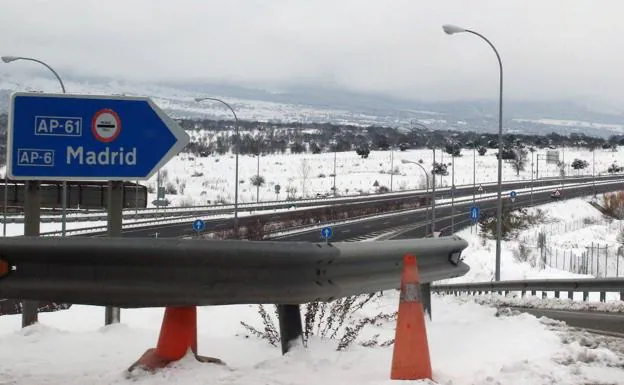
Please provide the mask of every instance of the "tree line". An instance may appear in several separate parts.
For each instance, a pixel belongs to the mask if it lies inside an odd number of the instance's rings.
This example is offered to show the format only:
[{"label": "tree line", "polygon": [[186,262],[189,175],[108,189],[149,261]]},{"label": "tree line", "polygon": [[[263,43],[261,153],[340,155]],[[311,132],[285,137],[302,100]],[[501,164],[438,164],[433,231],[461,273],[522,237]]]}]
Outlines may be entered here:
[{"label": "tree line", "polygon": [[[453,156],[461,156],[462,149],[473,148],[481,155],[498,150],[498,134],[445,130],[430,131],[417,126],[397,128],[377,125],[364,126],[345,124],[319,123],[298,123],[264,122],[240,120],[238,127],[240,134],[240,141],[236,141],[234,122],[230,120],[190,119],[177,119],[178,123],[194,137],[183,151],[200,156],[206,156],[237,151],[244,155],[287,153],[311,153],[355,151],[359,155],[366,158],[372,150],[388,150],[392,148],[402,151],[409,149],[435,148],[440,149]],[[504,134],[502,158],[521,167],[522,163],[526,162],[527,152],[536,149],[566,147],[616,149],[618,145],[624,145],[624,135],[614,135],[606,139],[580,134],[563,135],[553,132],[545,135]],[[0,159],[4,164],[6,136],[7,114],[0,114]],[[439,165],[439,172],[443,173],[444,165]]]}]

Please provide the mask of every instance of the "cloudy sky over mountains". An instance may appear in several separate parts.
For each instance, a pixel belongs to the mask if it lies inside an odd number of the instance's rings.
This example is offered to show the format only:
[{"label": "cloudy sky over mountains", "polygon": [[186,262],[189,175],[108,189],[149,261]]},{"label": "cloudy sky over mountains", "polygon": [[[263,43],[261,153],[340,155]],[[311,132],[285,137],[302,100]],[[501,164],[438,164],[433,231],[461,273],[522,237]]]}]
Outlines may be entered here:
[{"label": "cloudy sky over mountains", "polygon": [[[64,76],[97,76],[140,81],[202,81],[281,90],[299,86],[320,86],[420,100],[495,99],[498,95],[498,65],[494,53],[484,41],[471,34],[446,35],[440,26],[450,23],[478,31],[490,39],[500,52],[505,72],[505,97],[518,100],[602,100],[615,104],[624,102],[624,55],[621,42],[624,38],[624,25],[621,21],[624,5],[623,1],[559,0],[488,1],[480,0],[419,1],[409,0],[274,0],[268,1],[246,0],[215,1],[169,0],[57,0],[53,1],[0,0],[0,55],[36,56],[54,66]],[[26,76],[33,71],[44,71],[33,63],[17,62],[0,65],[0,76]]]}]

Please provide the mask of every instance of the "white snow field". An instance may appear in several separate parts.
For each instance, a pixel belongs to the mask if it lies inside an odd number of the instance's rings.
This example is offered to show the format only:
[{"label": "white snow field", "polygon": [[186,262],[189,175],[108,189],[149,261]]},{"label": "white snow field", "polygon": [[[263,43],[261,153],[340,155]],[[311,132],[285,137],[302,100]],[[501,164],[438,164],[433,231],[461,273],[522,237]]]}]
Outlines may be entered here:
[{"label": "white snow field", "polygon": [[[162,309],[123,310],[121,324],[102,327],[103,308],[74,306],[70,310],[40,315],[41,323],[21,330],[19,316],[0,317],[0,383],[13,385],[30,384],[68,385],[99,384],[263,384],[389,384],[392,347],[368,347],[354,345],[341,352],[336,351],[338,340],[312,338],[305,349],[300,346],[282,357],[279,348],[248,335],[239,324],[241,320],[260,326],[255,306],[238,305],[199,308],[199,354],[220,357],[228,366],[197,363],[191,356],[154,374],[137,373],[128,379],[124,370],[146,350],[156,344]],[[615,349],[590,345],[576,332],[570,332],[557,323],[541,320],[526,314],[496,317],[496,309],[453,298],[435,296],[433,321],[426,324],[434,376],[438,384],[598,384],[624,384],[623,353]],[[361,311],[360,317],[384,311],[391,314],[397,307],[398,295],[396,291],[385,293],[381,300]],[[377,334],[380,342],[394,338],[394,321],[389,321],[364,329],[360,341]]]},{"label": "white snow field", "polygon": [[[104,308],[89,306],[74,306],[69,310],[40,314],[40,323],[21,330],[20,315],[0,317],[0,385],[42,384],[54,385],[91,384],[246,384],[251,385],[280,384],[389,384],[392,347],[366,347],[359,344],[375,338],[380,344],[394,338],[394,321],[380,321],[363,329],[356,342],[343,351],[337,351],[338,339],[311,337],[306,348],[299,346],[285,356],[266,341],[250,335],[241,325],[242,320],[263,330],[255,304],[198,308],[199,354],[222,358],[228,366],[198,363],[190,356],[154,374],[138,372],[128,377],[125,371],[146,349],[156,345],[163,308],[122,310],[122,324],[103,327]],[[615,338],[595,335],[568,328],[562,323],[525,314],[498,312],[495,306],[478,304],[474,298],[433,295],[433,320],[426,322],[434,376],[437,383],[446,385],[479,384],[531,385],[552,384],[624,384],[624,342]],[[466,276],[450,281],[478,281],[490,279],[494,266],[494,247],[491,241],[484,243],[467,229],[457,232],[471,244],[464,253],[471,270]],[[577,276],[551,267],[541,271],[530,262],[517,262],[513,251],[519,241],[503,242],[502,279]],[[598,221],[592,226],[609,225],[599,221],[601,217],[583,198],[541,206],[551,218],[566,222],[592,217]],[[390,290],[355,314],[347,324],[352,325],[360,319],[397,311],[398,291]]]},{"label": "white snow field", "polygon": [[[340,195],[374,194],[377,189],[375,183],[396,191],[411,189],[425,189],[426,181],[422,169],[415,164],[403,164],[401,160],[416,161],[423,160],[422,166],[428,171],[432,168],[433,150],[418,149],[404,151],[372,151],[367,159],[363,159],[353,151],[337,153],[336,172],[336,187]],[[161,184],[176,190],[177,194],[166,194],[171,207],[234,203],[235,156],[230,153],[223,155],[213,155],[206,157],[199,157],[188,154],[179,154],[161,169]],[[260,162],[260,175],[264,177],[266,183],[259,189],[260,201],[286,200],[290,188],[295,199],[306,198],[332,194],[334,163],[334,153],[310,154],[286,154],[261,155]],[[487,155],[474,157],[472,149],[462,149],[462,156],[455,158],[455,186],[473,184],[473,163],[476,163],[475,183],[484,185],[485,193],[494,192],[497,175],[497,160],[494,154],[497,150],[488,150]],[[605,175],[609,166],[618,160],[619,151],[596,149],[594,154],[586,150],[567,148],[560,152],[560,159],[564,158],[568,165],[576,158],[589,161],[589,167],[581,171],[569,170],[568,175],[592,175],[592,162],[595,154],[595,175]],[[239,156],[239,202],[257,202],[257,189],[249,181],[257,172],[257,158],[253,156]],[[537,176],[537,155],[540,155],[539,178],[559,176],[557,167],[544,161],[547,149],[535,151],[533,175]],[[525,170],[516,175],[510,164],[503,163],[503,181],[521,180],[529,182],[531,178],[531,153]],[[450,187],[452,183],[451,157],[440,150],[436,150],[436,161],[448,164],[449,175],[436,177],[436,186]],[[66,228],[71,229],[102,225],[106,222],[69,222]],[[7,225],[7,235],[23,235],[23,224],[11,224]],[[60,223],[42,223],[40,231],[60,231]],[[157,184],[157,174],[143,183],[155,190]],[[156,193],[149,193],[148,198],[148,207],[155,207],[151,204],[156,198]],[[280,185],[280,195],[275,194],[275,185]],[[191,132],[195,136],[206,136],[211,134]],[[390,177],[392,168],[396,172]]]},{"label": "white snow field", "polygon": [[[414,164],[403,164],[402,160],[417,162],[422,159],[424,168],[428,171],[432,169],[433,151],[424,148],[404,151],[372,151],[365,160],[352,151],[336,153],[336,188],[340,195],[370,194],[376,191],[375,182],[394,191],[410,189],[425,189],[426,183],[422,169]],[[178,189],[178,195],[166,195],[173,205],[201,205],[219,202],[234,203],[235,156],[231,154],[202,157],[180,154],[163,167],[167,175],[165,183],[170,183]],[[260,201],[286,199],[288,186],[296,189],[295,198],[314,197],[318,194],[330,194],[333,185],[334,153],[308,154],[272,154],[260,156],[260,175],[264,177],[265,183],[260,189]],[[473,163],[476,159],[476,184],[495,183],[497,176],[496,150],[490,150],[483,156],[475,155],[472,149],[462,149],[462,156],[455,158],[455,186],[473,184]],[[249,181],[257,172],[257,159],[254,155],[239,156],[239,190],[239,202],[256,202],[257,190]],[[585,149],[564,148],[560,153],[560,160],[564,158],[568,166],[576,157],[590,163],[587,168],[578,172],[570,168],[567,175],[592,175],[593,153]],[[605,175],[609,166],[618,160],[619,151],[595,149],[595,175]],[[537,172],[537,155],[539,155],[539,178],[558,177],[559,171],[556,165],[546,163],[545,159],[547,148],[534,152],[534,177]],[[503,181],[531,180],[531,154],[529,153],[526,169],[517,175],[510,164],[503,163]],[[436,153],[436,162],[447,162],[449,175],[437,178],[436,185],[450,187],[452,183],[451,156],[438,149]],[[156,187],[157,179],[155,175],[146,184]],[[275,194],[275,184],[282,186],[279,196]],[[195,136],[209,134],[192,132]],[[305,169],[309,169],[304,179]],[[154,194],[149,201],[156,199]]]}]

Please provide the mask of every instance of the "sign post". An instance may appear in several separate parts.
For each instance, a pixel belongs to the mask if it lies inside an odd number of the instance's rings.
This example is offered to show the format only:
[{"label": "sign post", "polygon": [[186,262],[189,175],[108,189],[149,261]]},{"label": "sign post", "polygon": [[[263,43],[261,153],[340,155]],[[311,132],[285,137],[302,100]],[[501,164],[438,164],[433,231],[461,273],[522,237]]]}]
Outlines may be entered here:
[{"label": "sign post", "polygon": [[321,235],[324,240],[325,238],[326,243],[329,243],[329,239],[332,237],[333,233],[332,228],[330,227],[325,227],[321,229]]},{"label": "sign post", "polygon": [[470,216],[471,220],[473,223],[478,221],[480,215],[480,211],[479,207],[474,206],[470,208]]},{"label": "sign post", "polygon": [[[145,97],[31,93],[27,92],[16,92],[11,95],[9,106],[7,141],[7,174],[9,178],[26,181],[26,200],[24,210],[30,220],[25,223],[25,235],[39,235],[40,205],[37,192],[40,180],[54,180],[109,181],[108,198],[108,235],[112,237],[121,236],[124,180],[147,180],[161,167],[186,146],[190,138],[181,127],[164,113],[151,99]],[[106,307],[106,323],[119,322],[119,308]],[[36,302],[34,302],[34,319],[36,322]]]},{"label": "sign post", "polygon": [[[470,207],[470,216],[472,224],[473,225],[475,225],[478,220],[480,216],[480,211],[479,207],[475,206],[471,206],[473,207]],[[472,225],[471,227],[471,234],[472,232]]]},{"label": "sign post", "polygon": [[205,223],[204,221],[200,219],[196,219],[193,223],[192,226],[197,235],[203,231],[204,231],[205,227]]}]

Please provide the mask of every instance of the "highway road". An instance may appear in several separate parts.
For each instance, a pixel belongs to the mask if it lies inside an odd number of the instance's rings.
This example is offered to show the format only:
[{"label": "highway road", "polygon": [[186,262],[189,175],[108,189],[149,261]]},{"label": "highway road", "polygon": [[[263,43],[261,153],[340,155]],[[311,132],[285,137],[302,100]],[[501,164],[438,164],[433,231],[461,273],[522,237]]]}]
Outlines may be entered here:
[{"label": "highway road", "polygon": [[589,311],[563,310],[512,307],[512,309],[531,314],[537,317],[545,317],[565,322],[569,326],[582,328],[591,331],[607,334],[624,338],[624,313]]},{"label": "highway road", "polygon": [[[416,212],[403,213],[383,218],[374,218],[355,223],[333,226],[333,241],[340,241],[359,236],[363,236],[379,230],[414,224],[414,228],[396,235],[390,239],[420,238],[425,236],[425,232],[428,227],[425,221],[426,212],[424,208]],[[451,206],[436,206],[436,231],[441,231],[443,235],[451,235]],[[473,202],[455,204],[455,232],[470,225],[469,210]],[[321,241],[319,229],[285,236],[278,238],[284,240],[315,241]],[[575,189],[568,189],[564,191],[564,198],[569,198],[592,195],[594,190],[592,185]],[[489,213],[496,215],[496,197],[478,203],[482,215]],[[503,197],[514,207],[531,206],[531,196],[527,193],[518,195],[514,203],[510,202],[508,196]],[[548,203],[555,200],[550,197],[551,191],[533,193],[533,205]],[[601,193],[613,191],[624,187],[623,181],[607,185],[596,185],[596,192]]]},{"label": "highway road", "polygon": [[[334,226],[334,234],[333,241],[339,241],[365,235],[382,230],[411,224],[424,223],[426,213],[424,208],[421,212],[411,212],[401,215],[392,215],[386,218],[371,219],[360,222]],[[190,236],[194,234],[190,221],[186,223],[171,223],[124,229],[123,237],[154,237],[157,232],[159,237],[177,237]],[[450,225],[451,207],[436,206],[436,230],[438,231]],[[320,240],[319,230],[313,230],[308,232],[299,233],[277,238],[276,239],[288,240],[309,241],[315,242]],[[596,185],[596,193],[614,191],[624,186],[620,185],[624,180],[621,176],[609,176],[600,180],[613,180],[619,182],[607,187],[600,185]],[[206,228],[214,230],[221,228],[225,229],[231,226],[231,218],[206,220]],[[471,204],[463,203],[457,203],[455,207],[456,224],[468,218],[468,211]],[[511,182],[503,186],[505,190],[519,190],[531,187],[530,181]],[[594,190],[592,186],[582,188],[582,194],[575,190],[566,190],[566,197],[593,195]],[[455,199],[472,197],[473,193],[472,187],[465,187],[456,189]],[[553,185],[553,190],[560,185],[560,181],[551,179],[535,181],[534,188]],[[534,193],[534,204],[546,203],[551,200],[548,193]],[[423,237],[425,233],[424,226],[402,235],[401,238]],[[489,209],[495,209],[496,198],[480,203],[482,215]],[[525,195],[519,195],[516,201],[516,205],[529,205],[529,193]],[[569,178],[568,184],[574,181],[576,183],[591,182],[593,177],[581,177],[579,178]],[[437,200],[450,198],[450,192],[437,190],[436,195]],[[496,193],[496,185],[485,186],[484,193]],[[106,233],[97,233],[84,236],[106,236]],[[443,235],[449,234],[449,230],[445,229]],[[292,204],[298,204],[294,200]]]}]

